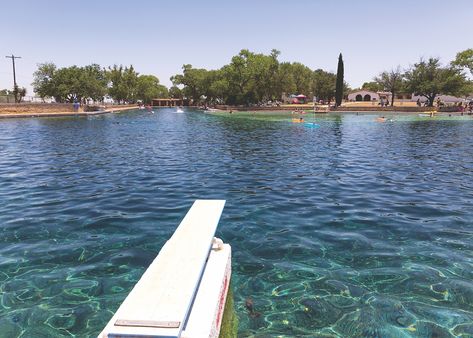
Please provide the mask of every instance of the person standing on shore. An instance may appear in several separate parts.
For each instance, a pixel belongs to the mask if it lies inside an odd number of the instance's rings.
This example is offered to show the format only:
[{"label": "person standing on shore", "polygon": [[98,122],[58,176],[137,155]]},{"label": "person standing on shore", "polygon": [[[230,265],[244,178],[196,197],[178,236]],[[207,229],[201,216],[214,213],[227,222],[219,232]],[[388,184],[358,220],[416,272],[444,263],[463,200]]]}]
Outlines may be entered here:
[{"label": "person standing on shore", "polygon": [[79,110],[80,105],[78,101],[77,103],[76,99],[73,104],[73,110],[74,112],[78,112]]}]

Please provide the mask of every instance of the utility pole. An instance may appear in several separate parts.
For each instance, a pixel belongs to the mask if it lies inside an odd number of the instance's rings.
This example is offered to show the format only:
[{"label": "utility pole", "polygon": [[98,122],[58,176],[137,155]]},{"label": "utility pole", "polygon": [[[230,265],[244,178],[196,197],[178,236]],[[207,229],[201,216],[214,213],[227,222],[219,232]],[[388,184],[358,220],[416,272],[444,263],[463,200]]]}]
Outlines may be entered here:
[{"label": "utility pole", "polygon": [[14,56],[13,54],[10,56],[6,56],[6,58],[8,58],[12,59],[13,70],[14,88],[13,92],[14,92],[15,99],[15,103],[19,102],[18,101],[17,97],[18,95],[18,89],[16,81],[16,74],[15,63],[15,59],[19,59],[22,58],[18,56]]}]

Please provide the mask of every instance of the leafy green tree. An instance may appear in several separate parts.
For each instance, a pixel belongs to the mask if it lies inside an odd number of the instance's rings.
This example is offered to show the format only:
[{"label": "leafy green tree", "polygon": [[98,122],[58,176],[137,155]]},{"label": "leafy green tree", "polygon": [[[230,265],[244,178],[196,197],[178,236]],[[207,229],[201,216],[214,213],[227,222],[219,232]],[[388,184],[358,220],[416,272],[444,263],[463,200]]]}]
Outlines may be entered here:
[{"label": "leafy green tree", "polygon": [[108,82],[109,80],[108,90],[108,94],[116,101],[120,104],[126,100],[127,96],[126,90],[123,79],[123,65],[118,66],[116,65],[111,66],[113,67],[109,67],[106,73]]},{"label": "leafy green tree", "polygon": [[199,69],[193,68],[191,64],[187,64],[182,66],[183,74],[179,74],[171,77],[171,82],[172,80],[174,86],[183,85],[183,89],[182,92],[185,97],[191,99],[196,103],[200,102],[202,98],[205,94],[205,83],[208,71],[204,69]]},{"label": "leafy green tree", "polygon": [[336,106],[340,106],[342,102],[343,97],[344,83],[344,66],[341,52],[339,55],[337,70],[336,87],[335,97],[336,105]]},{"label": "leafy green tree", "polygon": [[272,49],[270,55],[266,59],[268,63],[267,80],[268,84],[264,87],[266,88],[265,99],[270,100],[277,100],[281,99],[282,94],[279,90],[278,80],[280,80],[279,75],[279,70],[280,64],[278,58],[281,53],[280,50]]},{"label": "leafy green tree", "polygon": [[211,83],[211,84],[209,89],[212,94],[212,101],[209,102],[211,102],[221,104],[226,102],[229,94],[229,84],[228,82],[225,78],[221,77],[220,78]]},{"label": "leafy green tree", "polygon": [[133,65],[126,67],[114,65],[114,66],[108,68],[106,75],[109,83],[108,88],[108,92],[110,96],[120,104],[122,103],[129,102],[134,103],[137,99],[137,94],[138,78],[139,74],[134,69]]},{"label": "leafy green tree", "polygon": [[136,102],[137,98],[137,91],[138,79],[139,73],[135,71],[133,65],[130,65],[130,67],[125,67],[123,72],[122,83],[123,84],[126,95],[125,97],[127,101],[132,103]]},{"label": "leafy green tree", "polygon": [[155,76],[151,75],[140,75],[137,82],[136,99],[144,102],[145,103],[150,104],[154,98],[164,98],[168,97],[168,92],[167,88],[159,83],[159,79]]},{"label": "leafy green tree", "polygon": [[72,102],[76,101],[83,102],[90,99],[96,101],[102,101],[107,92],[112,98],[120,103],[126,102],[134,102],[140,98],[145,98],[148,103],[151,97],[167,97],[167,88],[159,84],[159,80],[153,76],[145,76],[140,80],[139,74],[134,69],[132,65],[128,67],[119,66],[115,65],[106,69],[101,68],[98,64],[93,64],[82,67],[75,66],[60,68],[59,69],[52,63],[44,63],[38,65],[38,69],[35,71],[33,84],[34,90],[43,99],[47,97],[54,97],[57,102]]},{"label": "leafy green tree", "polygon": [[55,97],[55,89],[54,76],[57,70],[57,66],[53,63],[49,62],[47,63],[38,64],[38,68],[33,74],[33,84],[32,82],[34,92],[44,101],[45,98]]},{"label": "leafy green tree", "polygon": [[251,76],[249,66],[249,61],[251,53],[248,50],[244,49],[237,55],[233,57],[229,65],[224,66],[222,70],[224,78],[228,81],[228,94],[227,103],[232,104],[248,104],[255,101],[251,99],[255,96],[251,91]]},{"label": "leafy green tree", "polygon": [[[223,103],[235,105],[246,105],[281,99],[283,93],[290,94],[304,94],[310,97],[317,90],[321,98],[332,99],[335,91],[335,74],[325,72],[316,74],[311,69],[300,63],[279,62],[278,57],[280,52],[273,49],[269,55],[251,52],[247,49],[243,49],[231,59],[230,63],[216,70],[197,69],[188,64],[183,66],[182,73],[171,77],[174,86],[170,89],[170,96],[182,95],[192,100],[196,103],[200,102],[213,103]],[[342,95],[348,86],[342,81]]]},{"label": "leafy green tree", "polygon": [[84,67],[80,69],[81,73],[80,79],[80,83],[82,90],[83,99],[91,99],[94,101],[102,101],[107,92],[107,77],[105,71],[97,64],[93,64]]},{"label": "leafy green tree", "polygon": [[337,78],[335,73],[327,72],[321,69],[317,69],[313,75],[313,92],[315,96],[319,99],[326,101],[330,104],[335,96],[336,88],[336,80]]},{"label": "leafy green tree", "polygon": [[456,95],[456,96],[466,94],[469,88],[469,84],[461,69],[452,66],[446,67],[442,67],[438,58],[430,58],[426,61],[422,59],[411,67],[405,74],[406,84],[406,90],[420,96],[427,98],[429,106],[433,106],[435,99],[439,94]]},{"label": "leafy green tree", "polygon": [[[260,103],[269,100],[280,99],[282,92],[285,92],[284,84],[286,79],[282,74],[279,62],[277,59],[280,53],[279,51],[273,49],[270,55],[258,54],[253,53],[243,48],[239,54],[233,57],[229,65],[224,66],[221,70],[223,75],[219,80],[219,87],[222,91],[225,87],[228,90],[226,99],[229,104],[241,104]],[[290,74],[290,83],[295,85],[293,70],[291,64],[286,64],[283,68],[286,74]]]},{"label": "leafy green tree", "polygon": [[372,82],[366,82],[362,85],[361,89],[364,90],[375,92],[381,91],[383,90],[383,86],[378,83],[379,82],[374,81]]},{"label": "leafy green tree", "polygon": [[279,68],[275,85],[275,97],[279,99],[282,97],[283,93],[288,94],[292,94],[297,92],[297,89],[293,72],[292,64],[288,62],[284,62],[279,64]]},{"label": "leafy green tree", "polygon": [[200,88],[202,93],[202,97],[204,98],[206,103],[223,103],[227,94],[228,90],[227,83],[223,77],[223,74],[221,70],[208,70],[204,75],[201,82]]},{"label": "leafy green tree", "polygon": [[21,88],[16,85],[14,87],[13,94],[15,98],[16,102],[17,103],[21,103],[23,99],[26,95],[26,92],[27,94],[26,88],[23,87]]},{"label": "leafy green tree", "polygon": [[313,82],[312,80],[313,72],[309,67],[297,62],[291,63],[291,70],[294,81],[296,91],[295,94],[303,94],[307,96],[312,96]]},{"label": "leafy green tree", "polygon": [[88,99],[92,99],[95,101],[101,101],[106,92],[107,80],[104,72],[99,65],[95,64],[83,67],[72,66],[58,69],[53,63],[44,63],[38,65],[38,69],[34,73],[34,78],[33,85],[35,93],[40,96],[43,100],[48,97],[54,97],[57,102],[69,102],[80,101]]},{"label": "leafy green tree", "polygon": [[381,73],[376,77],[375,76],[375,81],[382,89],[391,93],[391,106],[395,105],[394,104],[395,94],[402,90],[404,83],[403,74],[399,66],[397,68],[390,71],[385,71]]},{"label": "leafy green tree", "polygon": [[452,65],[461,67],[466,68],[470,71],[471,75],[473,75],[473,49],[468,49],[461,52],[457,53],[455,60],[452,63]]},{"label": "leafy green tree", "polygon": [[275,81],[277,80],[279,64],[277,58],[281,52],[273,49],[269,55],[250,53],[248,59],[249,74],[251,79],[249,83],[248,90],[253,92],[254,102],[260,103],[275,99],[277,85],[276,87]]},{"label": "leafy green tree", "polygon": [[181,89],[179,87],[172,85],[169,89],[169,96],[172,98],[176,98],[180,99],[184,97],[183,96]]},{"label": "leafy green tree", "polygon": [[85,90],[82,86],[81,78],[82,74],[81,68],[76,66],[67,67],[58,69],[55,73],[53,81],[54,85],[54,97],[57,102],[67,102],[71,103],[76,101],[79,102],[81,101],[85,94]]}]

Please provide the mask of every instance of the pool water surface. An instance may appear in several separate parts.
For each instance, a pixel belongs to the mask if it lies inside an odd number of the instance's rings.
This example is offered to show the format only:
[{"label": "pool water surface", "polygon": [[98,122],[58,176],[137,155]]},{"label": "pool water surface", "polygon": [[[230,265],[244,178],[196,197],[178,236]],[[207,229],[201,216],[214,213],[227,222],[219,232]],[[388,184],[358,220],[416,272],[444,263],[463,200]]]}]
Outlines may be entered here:
[{"label": "pool water surface", "polygon": [[[15,337],[97,336],[196,199],[227,199],[217,235],[233,246],[233,299],[239,321],[238,335],[265,337],[473,337],[473,117],[421,118],[417,116],[395,117],[392,122],[376,123],[376,116],[351,114],[306,116],[304,121],[317,123],[317,129],[302,123],[292,123],[291,116],[260,117],[218,114],[210,115],[190,110],[178,115],[171,109],[158,109],[154,115],[139,110],[92,117],[0,120],[0,336]],[[255,308],[250,312],[246,305],[250,299]]]}]

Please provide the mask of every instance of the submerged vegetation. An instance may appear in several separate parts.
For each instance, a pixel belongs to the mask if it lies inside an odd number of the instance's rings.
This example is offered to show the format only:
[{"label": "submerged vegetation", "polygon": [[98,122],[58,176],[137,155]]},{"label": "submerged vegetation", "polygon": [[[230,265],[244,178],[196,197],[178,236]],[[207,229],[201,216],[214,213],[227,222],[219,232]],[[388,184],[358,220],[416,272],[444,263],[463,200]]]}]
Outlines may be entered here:
[{"label": "submerged vegetation", "polygon": [[219,338],[234,338],[238,336],[238,325],[239,321],[237,316],[235,307],[234,302],[234,298],[232,285],[230,284],[226,298],[223,317],[222,316],[222,321],[220,331]]}]

